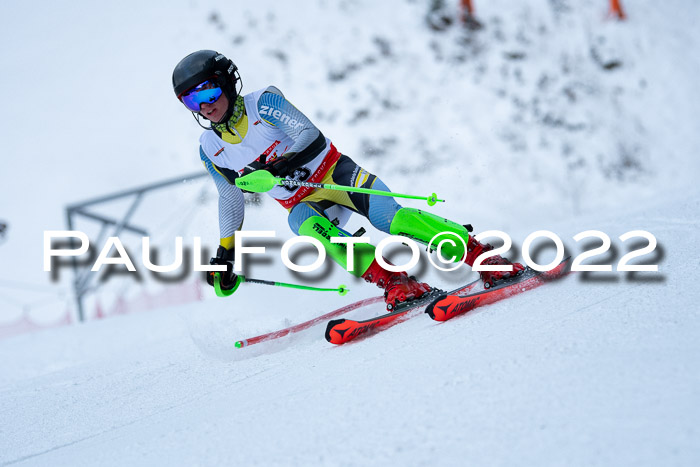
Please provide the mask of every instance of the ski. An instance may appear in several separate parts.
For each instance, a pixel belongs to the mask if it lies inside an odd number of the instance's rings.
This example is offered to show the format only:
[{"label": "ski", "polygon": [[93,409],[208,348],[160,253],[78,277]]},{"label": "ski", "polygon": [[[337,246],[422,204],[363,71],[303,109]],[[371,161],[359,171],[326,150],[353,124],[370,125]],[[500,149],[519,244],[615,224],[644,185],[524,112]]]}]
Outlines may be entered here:
[{"label": "ski", "polygon": [[383,302],[383,297],[373,297],[358,301],[335,310],[299,324],[268,333],[257,336],[239,340],[235,342],[235,347],[240,348],[283,337],[293,333],[299,332],[310,328],[319,323],[342,314],[347,313],[358,308],[376,303]]},{"label": "ski", "polygon": [[[320,323],[365,306],[368,306],[377,303],[384,303],[384,298],[380,296],[358,301],[304,322],[288,327],[257,336],[235,341],[235,347],[240,348],[247,347],[251,345],[276,339],[308,329]],[[468,293],[481,283],[480,279],[456,290],[460,293]],[[432,299],[437,298],[439,294],[431,296]],[[421,302],[424,304],[428,302]]]},{"label": "ski", "polygon": [[473,283],[446,293],[431,291],[427,300],[420,299],[414,302],[409,302],[405,308],[373,318],[361,321],[342,319],[331,320],[327,326],[325,337],[328,342],[338,345],[343,344],[371,331],[379,331],[399,323],[415,315],[417,311],[427,305],[426,312],[434,319],[438,321],[444,321],[477,307],[493,303],[539,286],[547,282],[564,275],[570,258],[566,258],[552,270],[544,272],[539,272],[528,268],[522,273],[514,278],[505,281],[495,287],[477,293],[469,293],[464,291],[473,287]]},{"label": "ski", "polygon": [[540,286],[550,281],[561,277],[565,272],[570,258],[566,258],[552,270],[544,272],[538,272],[529,268],[514,280],[484,291],[466,295],[452,294],[445,294],[439,297],[426,307],[425,311],[434,321],[446,321],[454,317],[465,313],[475,308],[493,303],[510,297]]},{"label": "ski", "polygon": [[397,324],[402,321],[413,315],[412,311],[418,310],[438,298],[446,295],[459,294],[467,294],[482,283],[478,278],[477,280],[448,292],[434,288],[429,292],[420,298],[403,304],[393,311],[377,317],[366,320],[359,321],[344,319],[338,319],[329,321],[326,329],[325,337],[327,341],[336,344],[341,344],[353,339],[360,335],[377,328],[385,328],[391,325]]}]

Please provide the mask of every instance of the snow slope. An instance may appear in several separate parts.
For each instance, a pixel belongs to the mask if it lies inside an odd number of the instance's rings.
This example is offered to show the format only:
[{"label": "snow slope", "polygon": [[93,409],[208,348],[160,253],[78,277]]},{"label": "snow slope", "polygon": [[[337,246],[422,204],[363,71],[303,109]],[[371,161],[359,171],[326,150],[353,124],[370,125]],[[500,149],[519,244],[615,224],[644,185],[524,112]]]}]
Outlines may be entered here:
[{"label": "snow slope", "polygon": [[[439,325],[422,315],[374,336],[337,348],[323,340],[323,326],[277,344],[234,350],[233,340],[259,332],[260,314],[230,306],[226,315],[204,305],[129,316],[0,341],[2,363],[0,462],[11,465],[388,465],[695,465],[700,457],[698,441],[699,336],[698,290],[694,283],[697,219],[689,220],[686,213],[698,211],[700,193],[680,204],[664,202],[643,211],[550,225],[563,238],[570,237],[592,223],[615,238],[622,226],[642,226],[655,233],[665,252],[660,272],[632,281],[617,273],[610,282],[584,282],[577,275]],[[265,311],[266,315],[293,320],[307,305],[298,297],[288,308]]]},{"label": "snow slope", "polygon": [[[169,83],[172,67],[186,52],[215,47],[236,60],[248,92],[275,83],[345,152],[399,191],[425,195],[434,190],[449,201],[432,212],[476,227],[508,231],[517,249],[530,232],[546,228],[560,235],[573,255],[583,250],[571,237],[595,228],[609,234],[617,251],[603,257],[612,265],[630,248],[616,238],[629,230],[646,229],[660,241],[656,252],[640,259],[659,263],[659,274],[576,276],[440,325],[420,316],[376,336],[337,348],[325,343],[322,326],[279,342],[236,350],[233,341],[294,324],[379,291],[330,266],[312,277],[290,274],[276,258],[281,242],[290,236],[282,210],[269,204],[246,213],[246,228],[276,230],[269,261],[256,261],[246,275],[326,286],[349,284],[351,295],[303,295],[280,289],[242,287],[231,300],[210,299],[195,305],[129,315],[0,340],[0,465],[214,465],[239,463],[266,465],[534,465],[697,465],[699,412],[697,234],[700,196],[695,185],[700,162],[695,76],[700,72],[696,26],[700,3],[688,0],[629,2],[627,23],[605,20],[605,3],[537,0],[474,2],[485,29],[473,34],[454,26],[438,33],[426,26],[424,2],[363,0],[288,2],[261,0],[230,3],[196,1],[102,4],[78,0],[68,5],[51,2],[2,4],[0,18],[0,85],[6,90],[1,121],[0,220],[9,221],[8,239],[0,245],[0,325],[25,314],[48,323],[72,304],[68,271],[54,284],[42,270],[42,231],[64,229],[64,207],[73,202],[202,169],[196,152],[199,129],[173,98]],[[161,245],[171,245],[174,236],[201,236],[208,245],[218,237],[214,191],[190,182],[143,205],[133,222],[148,223]],[[450,275],[436,272],[423,263],[411,273],[445,288],[476,278],[466,267]],[[380,306],[353,313],[353,317],[382,312]],[[110,206],[116,217],[126,206]]]}]

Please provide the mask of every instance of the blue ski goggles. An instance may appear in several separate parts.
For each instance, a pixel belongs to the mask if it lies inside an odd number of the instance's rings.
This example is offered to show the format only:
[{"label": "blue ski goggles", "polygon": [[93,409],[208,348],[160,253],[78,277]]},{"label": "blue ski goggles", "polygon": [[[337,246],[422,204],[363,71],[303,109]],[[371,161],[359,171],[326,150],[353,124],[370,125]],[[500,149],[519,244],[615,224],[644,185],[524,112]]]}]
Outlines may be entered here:
[{"label": "blue ski goggles", "polygon": [[200,112],[201,104],[206,103],[213,103],[217,101],[222,94],[222,89],[214,81],[207,80],[181,95],[180,99],[188,109],[194,112]]}]

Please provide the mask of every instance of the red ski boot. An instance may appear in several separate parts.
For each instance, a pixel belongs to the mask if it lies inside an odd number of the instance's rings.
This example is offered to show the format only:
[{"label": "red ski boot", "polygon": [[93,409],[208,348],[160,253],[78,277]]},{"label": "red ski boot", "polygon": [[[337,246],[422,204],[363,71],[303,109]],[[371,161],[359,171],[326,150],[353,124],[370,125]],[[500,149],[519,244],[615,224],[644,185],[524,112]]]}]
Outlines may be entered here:
[{"label": "red ski boot", "polygon": [[[524,271],[525,267],[519,263],[513,263],[499,255],[494,255],[482,261],[482,265],[510,265],[512,264],[513,268],[512,272],[504,271],[480,271],[480,276],[484,283],[484,288],[490,288],[496,285],[500,282],[508,278],[516,276]],[[493,246],[489,244],[482,244],[475,240],[474,236],[470,236],[467,246],[467,256],[464,263],[472,266],[476,258],[483,253],[492,250]]]},{"label": "red ski boot", "polygon": [[382,268],[375,259],[362,276],[367,282],[373,283],[385,290],[385,301],[387,305],[387,310],[391,311],[395,309],[398,304],[412,300],[420,297],[431,290],[431,287],[424,283],[418,282],[413,276],[409,277],[405,272],[391,272]]}]

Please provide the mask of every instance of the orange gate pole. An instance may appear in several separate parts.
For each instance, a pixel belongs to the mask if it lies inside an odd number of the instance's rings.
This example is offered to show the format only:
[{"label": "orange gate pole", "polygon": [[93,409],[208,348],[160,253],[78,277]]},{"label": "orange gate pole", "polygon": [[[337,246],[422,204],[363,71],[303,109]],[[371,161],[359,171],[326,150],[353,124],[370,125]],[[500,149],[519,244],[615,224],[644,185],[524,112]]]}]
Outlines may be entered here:
[{"label": "orange gate pole", "polygon": [[626,19],[626,16],[622,8],[621,1],[622,0],[610,0],[610,14],[615,16],[619,19],[622,20]]}]

